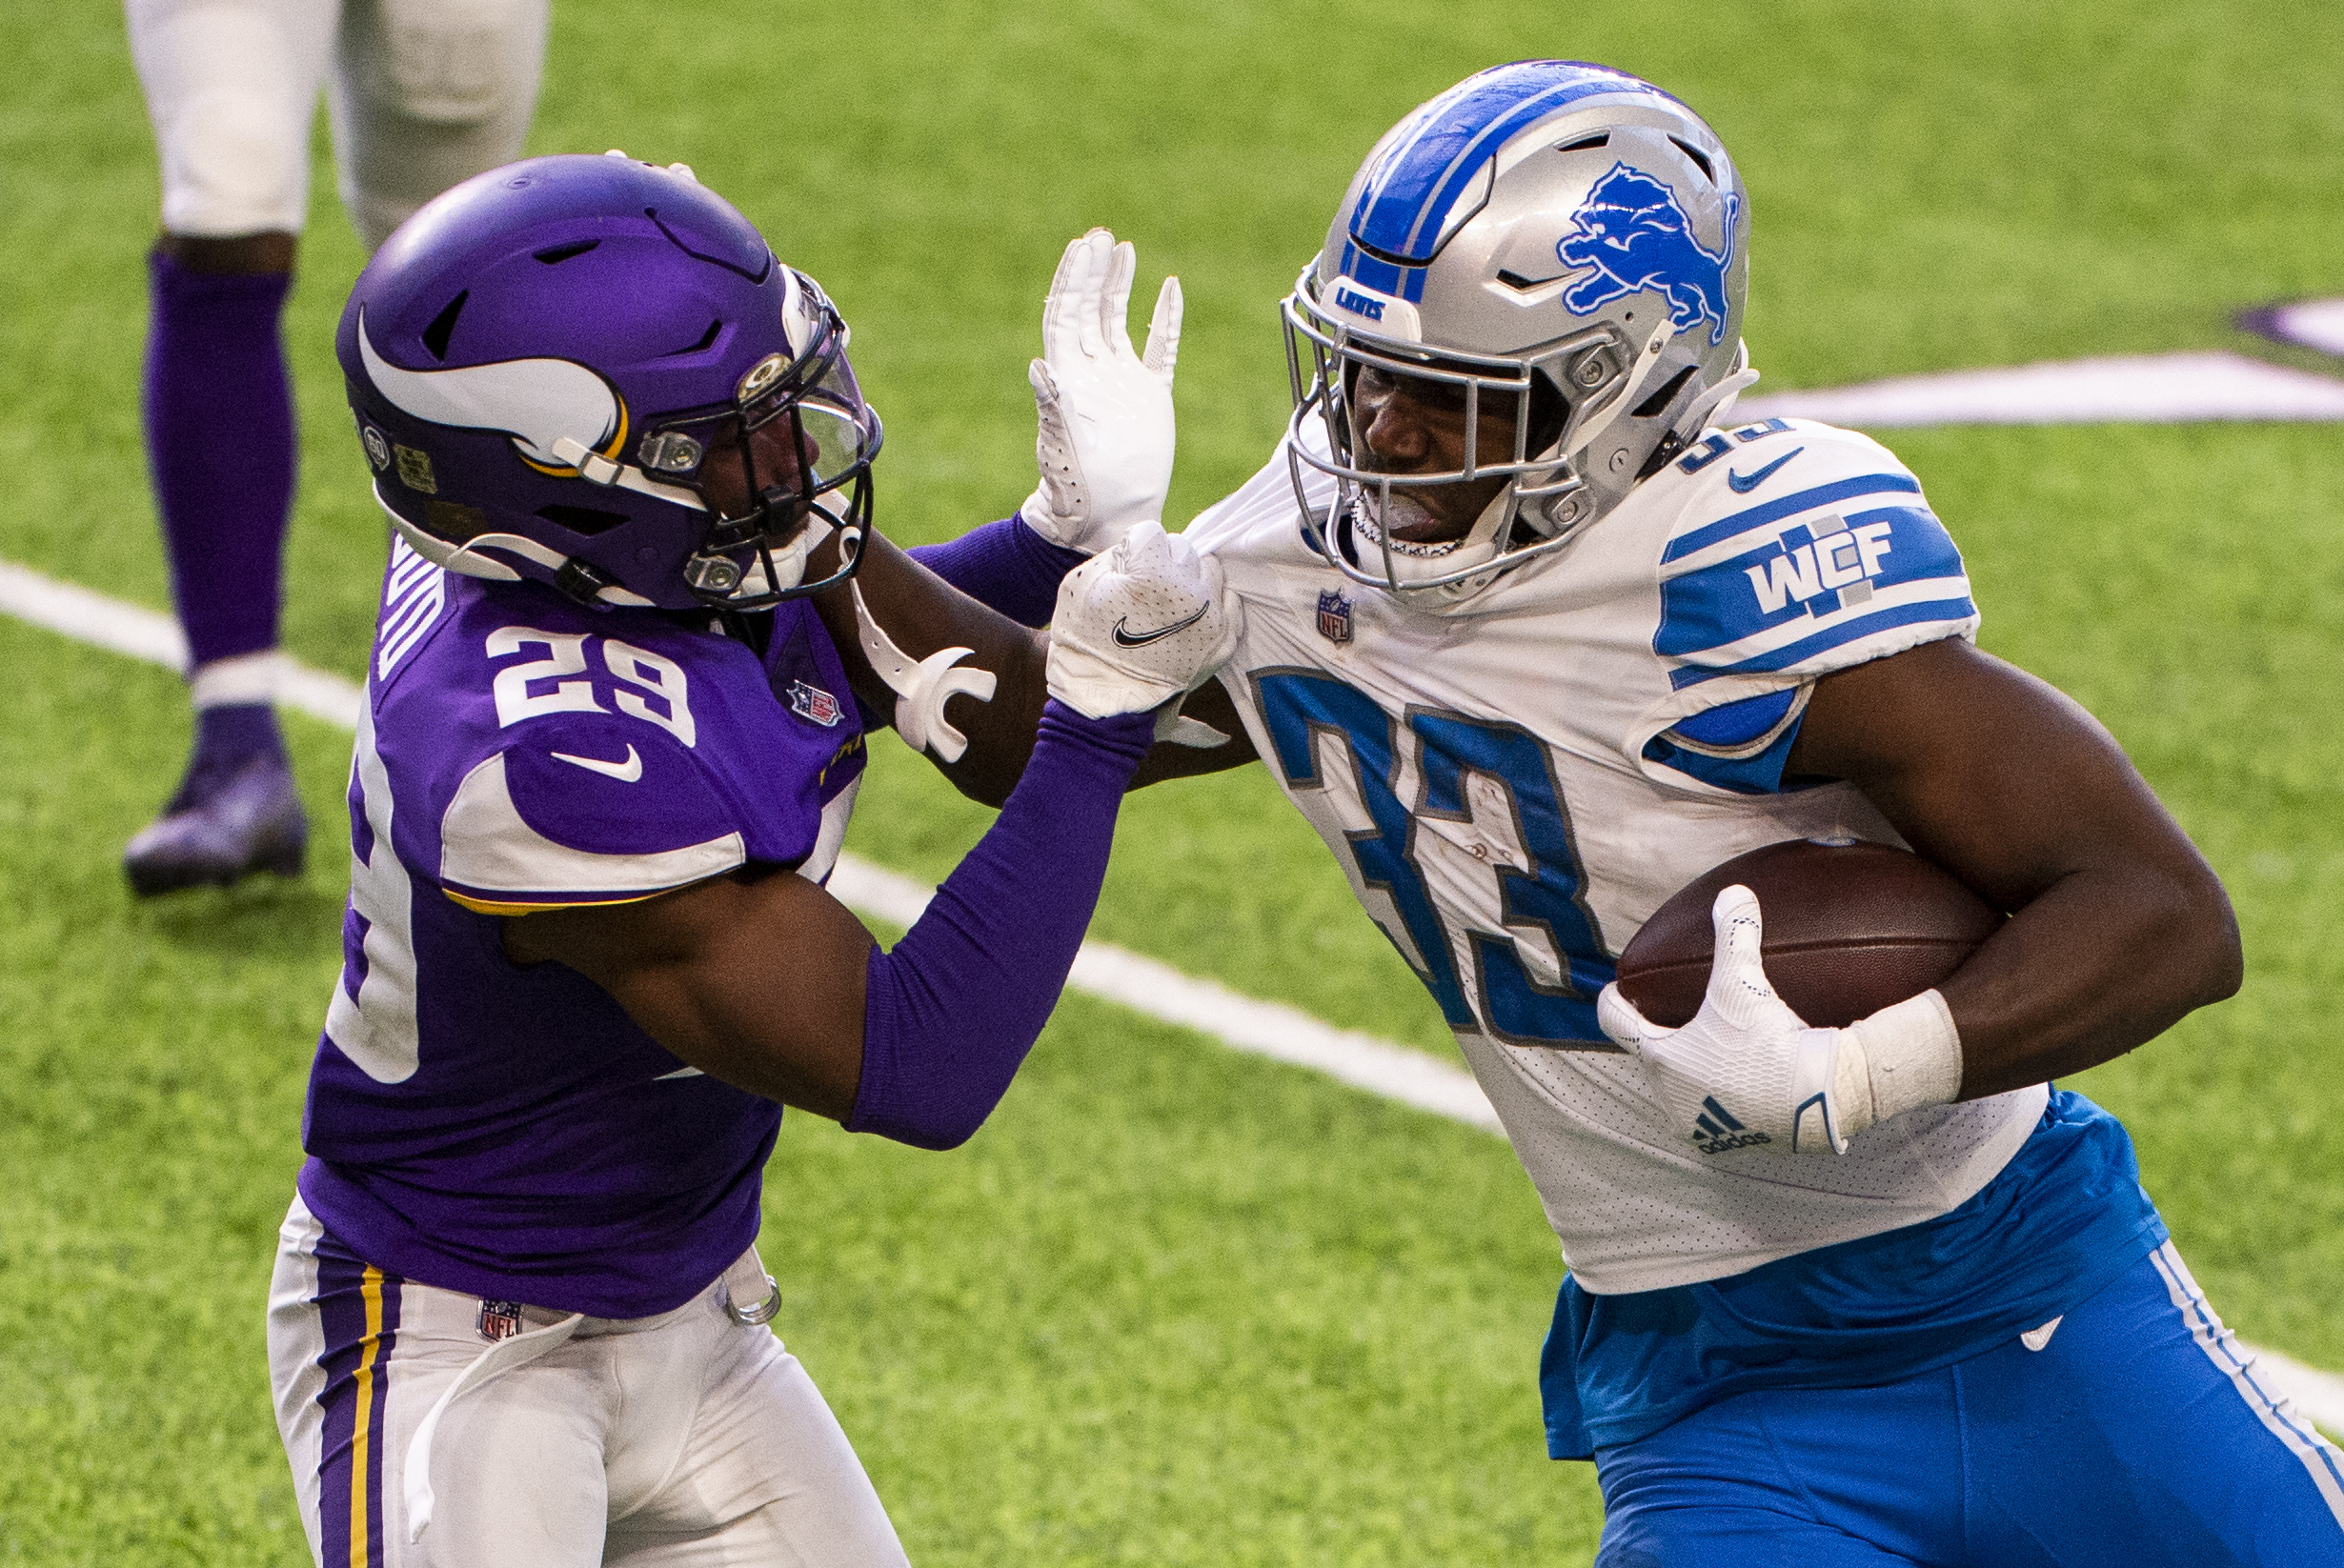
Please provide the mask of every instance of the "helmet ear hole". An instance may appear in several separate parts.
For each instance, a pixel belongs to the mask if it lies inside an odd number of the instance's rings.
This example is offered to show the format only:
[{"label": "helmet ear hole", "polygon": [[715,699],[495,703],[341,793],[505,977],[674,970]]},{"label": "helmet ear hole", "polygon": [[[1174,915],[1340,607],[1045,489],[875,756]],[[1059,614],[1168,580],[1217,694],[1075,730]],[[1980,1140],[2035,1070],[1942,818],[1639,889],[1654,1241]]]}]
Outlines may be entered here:
[{"label": "helmet ear hole", "polygon": [[1638,419],[1650,419],[1662,413],[1677,396],[1686,384],[1694,374],[1698,367],[1687,364],[1632,411],[1632,416]]},{"label": "helmet ear hole", "polygon": [[624,525],[632,520],[625,514],[586,507],[559,504],[550,504],[536,509],[535,515],[570,532],[584,536],[593,536]]}]

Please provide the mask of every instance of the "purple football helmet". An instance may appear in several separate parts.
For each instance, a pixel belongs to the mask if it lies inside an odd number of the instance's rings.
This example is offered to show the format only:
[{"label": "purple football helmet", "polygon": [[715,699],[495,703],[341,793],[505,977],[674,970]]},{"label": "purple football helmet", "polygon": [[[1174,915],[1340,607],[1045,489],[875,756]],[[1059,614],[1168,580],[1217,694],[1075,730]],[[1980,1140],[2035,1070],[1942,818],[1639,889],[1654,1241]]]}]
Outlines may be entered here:
[{"label": "purple football helmet", "polygon": [[[822,589],[853,573],[871,522],[871,462],[882,443],[881,422],[862,398],[846,354],[848,329],[814,280],[778,261],[754,226],[678,164],[665,171],[615,154],[535,157],[477,175],[429,202],[378,251],[356,283],[340,320],[336,349],[379,500],[413,549],[450,570],[496,580],[546,580],[584,604],[749,610]],[[819,583],[803,581],[808,554],[836,532],[840,566]]]}]

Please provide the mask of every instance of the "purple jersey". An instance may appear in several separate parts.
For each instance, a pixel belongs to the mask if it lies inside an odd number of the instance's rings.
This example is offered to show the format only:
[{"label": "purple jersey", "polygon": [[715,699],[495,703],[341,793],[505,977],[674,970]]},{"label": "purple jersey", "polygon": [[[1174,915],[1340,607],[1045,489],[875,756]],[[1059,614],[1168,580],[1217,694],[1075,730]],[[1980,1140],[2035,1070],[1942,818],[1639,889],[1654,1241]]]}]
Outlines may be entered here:
[{"label": "purple jersey", "polygon": [[491,583],[441,572],[394,541],[349,789],[354,850],[343,975],[333,993],[309,1086],[300,1190],[312,1212],[361,1256],[399,1275],[453,1290],[605,1317],[644,1317],[688,1301],[749,1244],[758,1230],[761,1172],[778,1128],[780,1107],[690,1069],[640,1030],[608,994],[562,964],[515,967],[503,956],[499,916],[561,906],[636,901],[755,861],[821,880],[837,857],[864,762],[862,729],[837,653],[811,606],[788,602],[774,613],[763,654],[694,617],[585,610],[540,585]]}]

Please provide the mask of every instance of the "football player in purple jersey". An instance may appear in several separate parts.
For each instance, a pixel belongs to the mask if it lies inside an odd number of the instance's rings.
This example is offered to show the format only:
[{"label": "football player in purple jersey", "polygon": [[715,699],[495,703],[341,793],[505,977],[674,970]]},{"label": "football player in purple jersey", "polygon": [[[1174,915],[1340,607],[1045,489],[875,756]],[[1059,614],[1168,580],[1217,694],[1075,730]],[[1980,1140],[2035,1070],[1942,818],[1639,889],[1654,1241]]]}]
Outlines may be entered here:
[{"label": "football player in purple jersey", "polygon": [[278,330],[309,199],[309,142],[321,86],[328,95],[341,204],[369,251],[433,194],[519,153],[537,92],[549,14],[545,0],[125,0],[130,45],[161,158],[162,231],[148,259],[152,293],[142,406],[147,449],[179,620],[187,639],[196,737],[184,775],[157,819],[128,844],[123,865],[136,895],[234,881],[256,870],[293,875],[303,863],[307,829],[274,715],[281,565],[298,457],[293,402]]},{"label": "football player in purple jersey", "polygon": [[[319,1562],[534,1565],[902,1562],[889,1519],[820,1394],[767,1327],[779,1293],[756,1257],[762,1171],[786,1104],[927,1149],[958,1145],[989,1115],[1052,1009],[1096,900],[1121,794],[1158,730],[1232,642],[1214,567],[1150,526],[1051,583],[1053,639],[959,597],[872,532],[872,465],[882,432],[847,359],[847,327],[820,290],[685,170],[610,157],[541,157],[482,174],[432,202],[376,254],[351,295],[336,340],[362,451],[395,533],[351,777],[352,877],[344,953],[309,1087],[299,1189],[283,1227],[269,1312],[273,1394],[308,1533]],[[996,821],[892,952],[824,891],[863,772],[867,728],[888,720],[968,776],[1032,749]],[[998,535],[932,556],[975,582],[1002,568]],[[880,622],[914,612],[959,639],[901,653]]]}]

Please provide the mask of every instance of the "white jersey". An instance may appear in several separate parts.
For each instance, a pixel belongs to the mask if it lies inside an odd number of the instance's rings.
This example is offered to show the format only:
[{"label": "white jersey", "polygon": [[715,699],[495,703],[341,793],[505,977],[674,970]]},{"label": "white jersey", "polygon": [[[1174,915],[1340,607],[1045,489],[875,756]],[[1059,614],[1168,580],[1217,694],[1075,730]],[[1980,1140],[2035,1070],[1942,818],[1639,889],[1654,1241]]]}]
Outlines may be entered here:
[{"label": "white jersey", "polygon": [[[1577,1280],[1595,1293],[1639,1292],[1723,1277],[1792,1254],[1927,1220],[1966,1201],[2006,1164],[2045,1110],[2043,1087],[1907,1114],[1861,1134],[1844,1157],[1792,1159],[1752,1149],[1707,1153],[1663,1114],[1639,1062],[1613,1048],[1596,1026],[1594,1001],[1627,942],[1667,896],[1720,861],[1769,842],[1832,833],[1900,844],[1892,828],[1851,785],[1782,790],[1781,768],[1816,676],[1934,639],[1973,635],[1977,620],[1959,556],[1904,466],[1869,437],[1807,421],[1771,420],[1708,435],[1570,544],[1505,574],[1456,611],[1422,611],[1339,575],[1315,549],[1283,448],[1255,478],[1189,525],[1185,536],[1222,560],[1243,620],[1239,651],[1221,674],[1271,774],[1332,848],[1360,900],[1436,998],[1537,1188]],[[1333,485],[1305,466],[1321,523]]]}]

